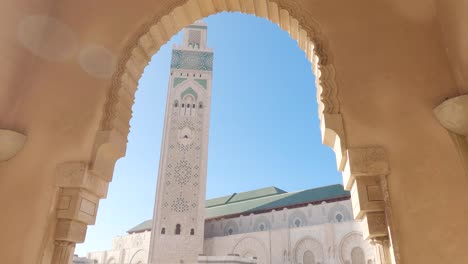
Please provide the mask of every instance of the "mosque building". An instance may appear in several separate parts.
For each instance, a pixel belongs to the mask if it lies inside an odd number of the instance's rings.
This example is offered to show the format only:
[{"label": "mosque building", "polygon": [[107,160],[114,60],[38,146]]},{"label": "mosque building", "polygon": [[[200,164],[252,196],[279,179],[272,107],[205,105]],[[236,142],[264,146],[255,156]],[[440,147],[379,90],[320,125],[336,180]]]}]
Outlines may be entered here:
[{"label": "mosque building", "polygon": [[207,25],[198,21],[184,29],[184,39],[182,45],[173,48],[164,128],[154,214],[153,219],[145,221],[128,230],[126,235],[113,238],[112,250],[89,253],[87,257],[98,264],[137,264],[148,263],[157,264],[194,263],[254,263],[261,264],[280,263],[315,264],[335,263],[352,264],[372,264],[376,262],[374,247],[364,240],[360,228],[360,223],[353,220],[350,194],[339,184],[289,193],[276,187],[271,187],[233,194],[205,201],[208,148],[209,122],[211,99],[213,60],[213,51],[207,47]]},{"label": "mosque building", "polygon": [[[182,263],[410,264],[468,263],[468,0],[292,1],[290,0],[1,1],[0,156],[1,264],[176,264]],[[224,92],[232,107],[220,104],[220,111],[237,111],[253,125],[262,113],[271,124],[283,118],[270,110],[313,116],[311,111],[299,111],[296,106],[318,108],[313,123],[320,133],[301,136],[298,127],[264,127],[261,140],[279,132],[301,144],[304,138],[321,140],[334,156],[342,185],[324,186],[312,180],[323,175],[316,170],[303,171],[308,175],[292,183],[294,165],[282,177],[299,188],[272,182],[272,175],[257,175],[245,165],[238,174],[246,177],[271,177],[255,187],[239,180],[241,187],[228,186],[215,200],[207,188],[207,159],[218,154],[207,150],[218,103],[210,98]],[[107,237],[109,246],[89,249],[93,236],[87,237],[106,203],[100,202],[116,191],[121,175],[117,161],[137,148],[128,141],[133,124],[151,121],[151,113],[135,119],[131,110],[135,109],[135,98],[154,55],[166,55],[161,48],[175,36],[184,37],[173,47],[171,64],[163,81],[168,81],[163,133],[153,214],[139,217],[113,232],[120,237]],[[215,25],[226,42],[248,57],[258,45],[264,58],[254,62],[280,62],[272,70],[237,56],[238,66],[224,59],[234,57],[221,54],[222,46],[214,45]],[[224,179],[232,166],[224,166],[220,172],[209,171],[210,177]],[[239,154],[254,161],[260,156],[251,148]],[[306,83],[297,82],[304,69],[315,78]],[[235,69],[258,70],[252,81]],[[256,89],[263,84],[272,92],[258,93]],[[149,100],[153,108],[161,106],[161,100]],[[136,163],[127,178],[135,179]],[[142,196],[127,190],[118,195]],[[286,104],[284,97],[302,97]],[[302,152],[288,158],[309,158]],[[302,87],[314,95],[301,96]],[[272,86],[280,89],[274,99]],[[254,103],[249,111],[243,101]],[[310,121],[294,120],[310,127]],[[128,212],[113,215],[114,221]],[[279,162],[272,167],[284,171]],[[145,198],[145,205],[153,204],[153,200]],[[143,137],[137,140],[149,146]],[[81,256],[73,257],[76,248]],[[289,44],[298,42],[294,50]]]},{"label": "mosque building", "polygon": [[[364,240],[361,231],[361,222],[353,220],[349,192],[343,190],[343,186],[339,184],[293,192],[287,192],[275,187],[269,187],[206,200],[206,217],[204,227],[203,253],[198,256],[198,263],[236,263],[238,255],[246,263],[268,264],[272,263],[331,264],[376,264],[374,247]],[[142,264],[148,261],[153,220],[147,220],[128,230],[126,235],[114,237],[111,250],[89,253],[86,257],[100,264]],[[175,224],[166,227],[165,236],[183,241],[183,234],[190,235],[191,230],[181,225],[179,232]],[[217,256],[225,262],[209,262],[209,256]]]}]

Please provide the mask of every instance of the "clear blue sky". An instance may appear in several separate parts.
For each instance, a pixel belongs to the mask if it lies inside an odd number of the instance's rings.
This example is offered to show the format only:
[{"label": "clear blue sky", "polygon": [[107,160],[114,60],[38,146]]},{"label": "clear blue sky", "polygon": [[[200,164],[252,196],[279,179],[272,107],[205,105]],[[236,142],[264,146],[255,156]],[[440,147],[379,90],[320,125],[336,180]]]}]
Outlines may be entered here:
[{"label": "clear blue sky", "polygon": [[[267,20],[244,14],[223,13],[205,18],[208,28],[208,46],[214,49],[213,85],[209,143],[207,198],[212,198],[232,193],[270,186],[276,186],[289,192],[342,182],[341,175],[336,169],[334,153],[331,149],[321,144],[314,80],[310,63],[303,52],[287,33]],[[110,249],[113,237],[152,217],[158,169],[172,45],[181,42],[183,36],[179,33],[154,56],[143,74],[136,96],[126,156],[117,162],[107,199],[101,200],[95,225],[88,228],[86,243],[77,245],[76,254],[82,256],[88,252]]]}]

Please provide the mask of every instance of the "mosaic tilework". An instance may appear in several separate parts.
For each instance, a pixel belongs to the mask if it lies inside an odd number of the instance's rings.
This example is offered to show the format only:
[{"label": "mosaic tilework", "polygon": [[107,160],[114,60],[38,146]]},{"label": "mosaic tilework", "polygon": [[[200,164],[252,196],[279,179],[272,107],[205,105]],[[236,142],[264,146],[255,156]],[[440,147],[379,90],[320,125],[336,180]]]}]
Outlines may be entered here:
[{"label": "mosaic tilework", "polygon": [[205,71],[212,71],[213,63],[213,52],[192,51],[178,50],[173,50],[171,64],[171,68],[174,69],[198,70]]}]

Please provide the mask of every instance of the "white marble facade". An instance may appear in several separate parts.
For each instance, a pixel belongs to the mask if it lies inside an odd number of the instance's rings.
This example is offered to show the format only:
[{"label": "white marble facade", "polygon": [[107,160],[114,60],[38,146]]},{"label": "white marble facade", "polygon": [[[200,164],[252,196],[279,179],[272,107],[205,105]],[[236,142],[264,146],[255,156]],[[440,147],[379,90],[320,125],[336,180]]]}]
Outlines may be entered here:
[{"label": "white marble facade", "polygon": [[[306,264],[376,264],[374,247],[362,238],[361,230],[361,223],[352,219],[350,199],[342,201],[310,205],[292,209],[285,209],[258,214],[253,214],[228,219],[206,220],[205,225],[204,255],[211,256],[225,256],[229,254],[237,254],[242,257],[256,257],[258,264],[281,264],[285,263]],[[147,263],[151,231],[145,231],[113,238],[112,250],[89,253],[87,257],[99,264],[128,264]]]}]

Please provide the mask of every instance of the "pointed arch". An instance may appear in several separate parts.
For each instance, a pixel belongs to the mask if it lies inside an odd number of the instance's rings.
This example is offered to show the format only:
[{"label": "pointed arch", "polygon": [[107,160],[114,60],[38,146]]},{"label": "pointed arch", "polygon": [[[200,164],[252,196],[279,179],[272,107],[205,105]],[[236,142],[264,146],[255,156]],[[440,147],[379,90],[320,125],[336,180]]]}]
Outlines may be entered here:
[{"label": "pointed arch", "polygon": [[288,226],[291,227],[297,227],[306,226],[308,223],[306,215],[301,209],[293,209],[293,211],[289,214],[288,219]]},{"label": "pointed arch", "polygon": [[147,262],[148,254],[144,249],[138,249],[131,257],[129,263],[130,264],[146,263]]},{"label": "pointed arch", "polygon": [[331,147],[335,152],[339,170],[343,170],[347,160],[347,146],[338,97],[338,86],[335,79],[335,70],[333,64],[333,57],[324,34],[320,31],[320,26],[312,19],[312,15],[307,13],[294,1],[260,0],[247,1],[239,0],[230,1],[226,0],[213,1],[201,0],[178,0],[164,12],[158,14],[141,25],[136,34],[126,43],[113,76],[103,109],[103,113],[94,141],[91,158],[85,164],[101,182],[95,184],[103,187],[99,194],[99,198],[104,197],[107,190],[107,184],[112,178],[113,170],[116,160],[125,155],[128,133],[129,133],[133,102],[138,83],[145,67],[149,63],[151,56],[177,32],[197,19],[225,11],[247,13],[266,18],[288,32],[292,38],[296,40],[298,44],[312,64],[313,71],[316,77],[317,98],[323,143]]},{"label": "pointed arch", "polygon": [[192,95],[196,101],[198,99],[198,95],[195,90],[191,87],[190,87],[186,89],[185,88],[184,92],[181,93],[181,97],[182,101],[187,95]]},{"label": "pointed arch", "polygon": [[[324,114],[339,114],[340,107],[338,97],[338,91],[335,79],[335,72],[332,62],[332,54],[328,46],[328,42],[325,35],[321,31],[319,25],[293,1],[285,1],[280,3],[270,0],[244,1],[236,0],[234,5],[223,0],[215,1],[184,0],[179,2],[165,12],[154,17],[142,25],[137,34],[129,42],[114,74],[100,127],[101,130],[112,130],[115,126],[115,122],[119,117],[121,110],[131,111],[131,105],[126,105],[122,97],[133,96],[145,66],[149,63],[150,57],[177,32],[197,19],[225,11],[232,12],[250,13],[259,17],[263,17],[278,25],[297,41],[299,46],[313,65],[313,71],[317,78],[317,98],[319,105],[319,114],[321,120]],[[124,136],[128,135],[129,125],[129,120],[122,120],[126,125],[118,131]],[[121,93],[125,90],[128,94]]]},{"label": "pointed arch", "polygon": [[165,11],[157,15],[142,25],[135,36],[128,41],[112,79],[112,83],[107,96],[98,132],[95,138],[90,164],[93,171],[107,179],[111,179],[113,170],[116,160],[125,155],[127,137],[129,132],[133,101],[139,80],[152,55],[176,33],[197,19],[225,11],[248,13],[265,18],[278,25],[290,34],[291,38],[296,40],[308,59],[312,64],[313,72],[316,76],[316,82],[318,109],[323,143],[331,147],[335,152],[339,169],[343,170],[347,159],[346,150],[346,144],[338,97],[338,89],[335,79],[335,71],[332,61],[332,55],[328,47],[326,37],[321,31],[319,25],[315,22],[310,14],[304,14],[304,10],[294,1],[279,2],[268,0],[245,1],[241,0],[227,1],[181,0]]}]

